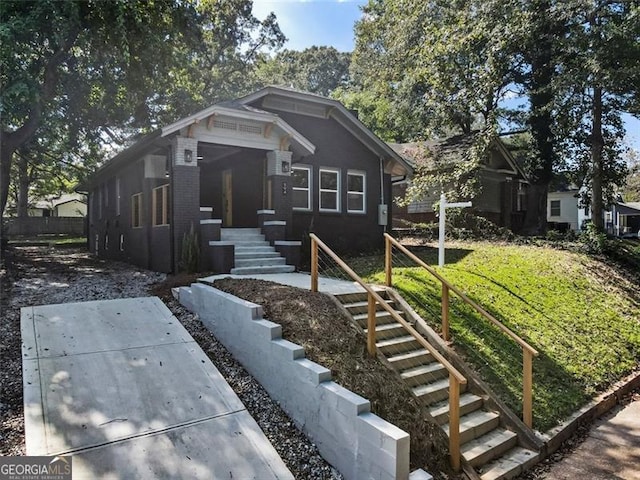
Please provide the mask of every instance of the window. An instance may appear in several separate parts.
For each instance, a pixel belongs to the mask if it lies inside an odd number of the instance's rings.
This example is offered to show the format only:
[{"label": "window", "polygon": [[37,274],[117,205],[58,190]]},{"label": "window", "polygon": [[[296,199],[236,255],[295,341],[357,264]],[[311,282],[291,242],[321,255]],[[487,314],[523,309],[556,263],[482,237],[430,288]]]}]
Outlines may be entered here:
[{"label": "window", "polygon": [[153,226],[162,226],[169,225],[169,185],[167,184],[153,189],[153,195],[152,199],[153,207]]},{"label": "window", "polygon": [[550,203],[550,215],[553,217],[557,217],[561,215],[560,200],[551,200]]},{"label": "window", "polygon": [[102,217],[103,211],[102,213],[103,207],[103,191],[102,187],[99,187],[98,192],[98,218],[101,219]]},{"label": "window", "polygon": [[116,182],[115,184],[116,190],[115,197],[116,204],[115,206],[116,210],[116,214],[118,217],[121,213],[121,204],[120,206],[121,198],[121,189],[120,178],[116,178]]},{"label": "window", "polygon": [[517,211],[521,211],[526,210],[526,190],[523,182],[519,182],[518,184],[516,208]]},{"label": "window", "polygon": [[339,195],[340,187],[340,175],[338,170],[320,169],[319,174],[319,210],[326,212],[340,212],[340,207]]},{"label": "window", "polygon": [[292,200],[294,209],[301,210],[312,210],[311,201],[311,168],[304,166],[294,166],[291,173],[292,181],[293,198]]},{"label": "window", "polygon": [[142,201],[142,193],[138,193],[131,197],[131,224],[132,228],[137,228],[142,227],[142,216],[143,212]]},{"label": "window", "polygon": [[365,213],[366,197],[366,177],[364,172],[349,171],[347,175],[347,211],[350,213]]}]

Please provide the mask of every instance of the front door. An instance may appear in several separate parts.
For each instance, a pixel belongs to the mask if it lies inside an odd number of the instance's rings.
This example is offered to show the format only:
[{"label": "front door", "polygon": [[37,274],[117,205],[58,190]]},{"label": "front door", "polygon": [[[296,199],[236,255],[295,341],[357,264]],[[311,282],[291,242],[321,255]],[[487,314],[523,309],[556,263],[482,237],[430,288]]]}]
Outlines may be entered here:
[{"label": "front door", "polygon": [[232,226],[232,169],[222,171],[222,193],[223,215],[223,226],[228,228]]}]

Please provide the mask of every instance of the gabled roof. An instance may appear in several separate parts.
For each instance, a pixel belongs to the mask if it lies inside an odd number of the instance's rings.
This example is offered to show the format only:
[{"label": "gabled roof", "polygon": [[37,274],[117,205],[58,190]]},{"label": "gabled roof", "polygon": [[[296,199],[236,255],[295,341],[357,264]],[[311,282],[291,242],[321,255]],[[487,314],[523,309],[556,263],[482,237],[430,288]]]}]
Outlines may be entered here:
[{"label": "gabled roof", "polygon": [[319,105],[327,106],[327,115],[339,123],[374,153],[387,162],[386,168],[388,173],[400,176],[410,174],[413,170],[406,160],[396,152],[386,143],[378,137],[370,130],[351,112],[341,102],[320,95],[280,86],[268,86],[264,88],[237,100],[241,104],[247,106],[267,96],[272,95]]},{"label": "gabled roof", "polygon": [[[415,168],[419,166],[424,166],[430,169],[437,169],[443,166],[449,165],[463,161],[472,147],[480,131],[475,131],[469,134],[462,134],[453,136],[438,140],[428,140],[419,142],[401,143],[390,143],[389,145],[409,163]],[[488,147],[498,150],[514,172],[522,176],[526,180],[528,177],[508,149],[500,139],[493,139]],[[425,155],[425,150],[431,153],[431,156]]]}]

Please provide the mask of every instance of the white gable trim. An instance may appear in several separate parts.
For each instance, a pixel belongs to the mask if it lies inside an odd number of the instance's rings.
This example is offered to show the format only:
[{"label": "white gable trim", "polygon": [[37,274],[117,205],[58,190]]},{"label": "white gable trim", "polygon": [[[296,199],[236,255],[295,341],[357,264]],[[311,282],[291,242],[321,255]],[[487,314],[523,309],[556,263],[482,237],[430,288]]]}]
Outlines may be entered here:
[{"label": "white gable trim", "polygon": [[[202,141],[234,146],[248,147],[252,148],[283,149],[285,143],[293,143],[306,155],[314,154],[316,148],[315,145],[278,116],[267,112],[255,112],[243,111],[214,105],[197,113],[162,128],[161,137],[166,137],[178,131],[188,135],[189,129],[193,129],[191,134]],[[217,118],[220,122],[229,121],[229,123],[235,122],[237,128],[216,128],[211,123],[215,122]],[[280,131],[280,135],[271,131],[275,125]],[[260,131],[253,131],[253,126],[260,127]],[[245,126],[244,131],[239,127]],[[210,121],[213,115],[214,121]]]}]

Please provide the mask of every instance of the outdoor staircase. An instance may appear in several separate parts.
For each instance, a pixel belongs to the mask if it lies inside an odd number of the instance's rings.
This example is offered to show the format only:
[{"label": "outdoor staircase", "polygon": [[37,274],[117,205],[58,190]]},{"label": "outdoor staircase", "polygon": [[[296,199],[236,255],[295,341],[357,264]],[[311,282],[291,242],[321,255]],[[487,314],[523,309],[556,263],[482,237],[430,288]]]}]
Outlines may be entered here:
[{"label": "outdoor staircase", "polygon": [[[488,408],[483,396],[467,391],[467,385],[461,385],[460,408],[460,432],[461,454],[468,467],[472,467],[470,476],[484,480],[512,479],[538,462],[538,452],[520,446],[518,435],[505,427],[500,414]],[[376,315],[376,348],[411,389],[413,393],[426,407],[434,421],[441,426],[445,433],[449,435],[449,377],[446,368],[439,362],[385,310],[378,303]],[[367,333],[367,292],[335,295],[358,325]],[[406,319],[405,312],[390,298],[385,290],[377,291],[399,315]]]},{"label": "outdoor staircase", "polygon": [[259,228],[223,228],[221,231],[221,241],[233,243],[234,247],[234,266],[229,273],[242,275],[276,273],[289,273],[295,271],[295,266],[290,265],[286,265],[286,261],[265,238]]}]

